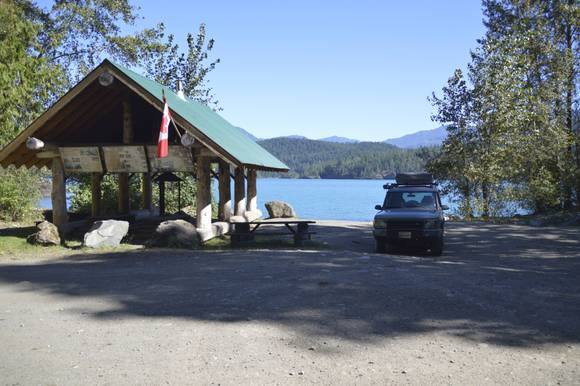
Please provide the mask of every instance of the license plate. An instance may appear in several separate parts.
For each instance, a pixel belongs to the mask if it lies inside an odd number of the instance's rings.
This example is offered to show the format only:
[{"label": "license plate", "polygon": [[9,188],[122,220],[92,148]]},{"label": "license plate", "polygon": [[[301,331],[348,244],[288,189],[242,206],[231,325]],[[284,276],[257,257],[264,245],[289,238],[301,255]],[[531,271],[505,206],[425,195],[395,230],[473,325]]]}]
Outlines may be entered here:
[{"label": "license plate", "polygon": [[411,239],[411,232],[399,232],[398,235],[399,238],[402,239]]}]

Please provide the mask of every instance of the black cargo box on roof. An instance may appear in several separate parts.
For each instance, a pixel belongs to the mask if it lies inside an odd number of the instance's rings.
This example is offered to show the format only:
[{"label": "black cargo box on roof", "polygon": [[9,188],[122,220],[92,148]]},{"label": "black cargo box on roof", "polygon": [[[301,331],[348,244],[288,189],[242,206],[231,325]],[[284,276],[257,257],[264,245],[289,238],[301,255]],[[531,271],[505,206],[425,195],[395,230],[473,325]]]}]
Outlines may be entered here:
[{"label": "black cargo box on roof", "polygon": [[434,183],[432,173],[427,173],[422,172],[420,173],[397,173],[395,178],[397,185],[429,185]]}]

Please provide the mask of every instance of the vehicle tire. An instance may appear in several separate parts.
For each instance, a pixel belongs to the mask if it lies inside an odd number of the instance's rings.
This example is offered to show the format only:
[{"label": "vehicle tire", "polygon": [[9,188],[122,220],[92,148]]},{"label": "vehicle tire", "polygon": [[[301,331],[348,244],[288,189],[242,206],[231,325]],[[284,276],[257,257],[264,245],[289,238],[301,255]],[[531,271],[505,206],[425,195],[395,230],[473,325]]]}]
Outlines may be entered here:
[{"label": "vehicle tire", "polygon": [[443,239],[439,239],[432,244],[430,248],[431,254],[433,256],[441,256],[443,252]]},{"label": "vehicle tire", "polygon": [[387,239],[381,238],[375,238],[375,251],[378,253],[384,253],[387,251],[386,240]]}]

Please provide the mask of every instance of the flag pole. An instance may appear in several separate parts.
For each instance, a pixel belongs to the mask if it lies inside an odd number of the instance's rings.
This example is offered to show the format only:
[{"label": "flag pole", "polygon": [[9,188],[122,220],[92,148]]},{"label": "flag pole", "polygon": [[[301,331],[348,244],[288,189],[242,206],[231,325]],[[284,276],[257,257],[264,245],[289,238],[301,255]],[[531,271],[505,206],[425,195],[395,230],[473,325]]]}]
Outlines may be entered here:
[{"label": "flag pole", "polygon": [[[170,113],[170,121],[173,125],[176,132],[179,138],[180,140],[182,136],[174,120],[172,115]],[[164,105],[166,103],[166,99],[165,95],[164,88],[162,88],[162,97]]]}]

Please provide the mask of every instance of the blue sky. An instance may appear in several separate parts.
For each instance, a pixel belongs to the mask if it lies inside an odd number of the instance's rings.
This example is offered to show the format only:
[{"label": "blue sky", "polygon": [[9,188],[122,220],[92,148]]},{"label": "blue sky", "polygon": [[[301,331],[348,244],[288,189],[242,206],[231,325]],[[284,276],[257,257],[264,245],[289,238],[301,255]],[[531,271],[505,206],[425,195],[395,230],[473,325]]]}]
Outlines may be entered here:
[{"label": "blue sky", "polygon": [[208,35],[216,40],[213,54],[222,61],[209,78],[223,109],[222,115],[232,123],[242,127],[259,137],[299,134],[314,138],[336,135],[366,140],[382,140],[439,126],[429,119],[432,109],[426,98],[433,91],[440,90],[455,68],[464,67],[469,60],[469,51],[483,34],[481,3],[477,0],[353,1],[302,1],[166,1],[132,0],[144,18],[138,25],[149,26],[163,21],[181,44],[188,32],[196,32],[199,23],[206,23]]}]

